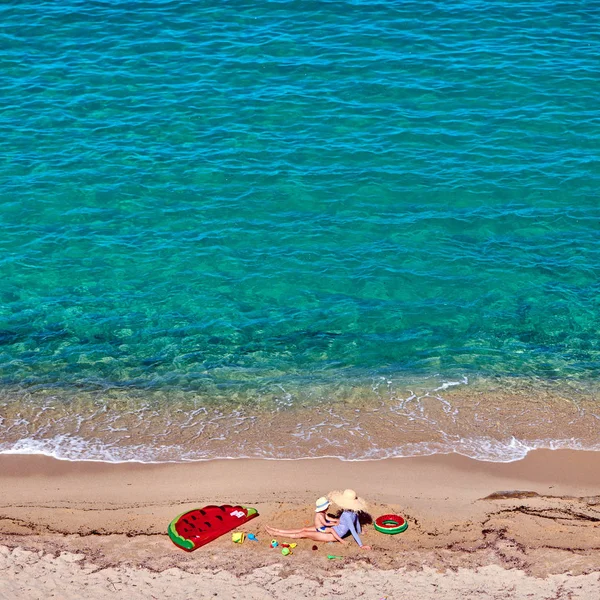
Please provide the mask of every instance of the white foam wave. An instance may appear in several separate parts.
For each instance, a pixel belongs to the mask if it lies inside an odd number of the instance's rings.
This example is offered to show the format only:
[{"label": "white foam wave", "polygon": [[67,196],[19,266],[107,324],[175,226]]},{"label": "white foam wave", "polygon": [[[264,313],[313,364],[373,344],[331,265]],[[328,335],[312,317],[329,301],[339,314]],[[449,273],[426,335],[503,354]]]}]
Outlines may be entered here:
[{"label": "white foam wave", "polygon": [[[159,463],[244,458],[285,460],[333,457],[346,461],[361,461],[455,453],[481,461],[510,462],[521,460],[533,449],[600,450],[599,438],[587,435],[588,443],[574,437],[559,439],[521,439],[535,436],[539,432],[526,404],[520,405],[510,413],[527,419],[529,426],[520,430],[521,438],[511,434],[519,429],[509,426],[501,429],[502,418],[496,416],[502,405],[492,407],[491,417],[478,396],[467,405],[444,393],[451,388],[470,385],[466,377],[456,380],[438,379],[419,389],[398,388],[392,380],[382,378],[374,382],[373,390],[381,401],[355,407],[340,404],[322,405],[293,417],[294,411],[258,414],[239,408],[233,411],[196,407],[192,410],[177,409],[171,416],[146,406],[130,412],[113,411],[110,415],[104,405],[89,416],[67,414],[44,421],[38,414],[27,420],[19,413],[8,423],[0,423],[0,454],[48,455],[61,460],[82,461]],[[591,414],[593,429],[599,417],[577,405],[577,420],[581,421]],[[567,435],[579,433],[577,428],[565,429],[560,430]],[[282,434],[270,435],[283,422]],[[282,387],[284,404],[289,399]]]},{"label": "white foam wave", "polygon": [[75,436],[62,435],[47,439],[26,438],[10,445],[4,444],[0,445],[0,454],[23,455],[41,455],[68,461],[84,461],[114,463],[168,463],[204,461],[208,460],[239,459],[295,460],[304,459],[334,458],[344,461],[355,462],[456,453],[479,461],[508,463],[522,460],[530,451],[538,449],[564,449],[594,451],[600,451],[600,444],[592,447],[584,445],[576,439],[521,441],[515,438],[503,441],[484,438],[461,439],[454,443],[426,442],[409,443],[395,448],[380,448],[374,447],[353,455],[329,453],[338,444],[328,444],[329,452],[321,452],[317,449],[309,455],[295,455],[293,445],[287,451],[280,448],[276,450],[268,445],[259,450],[233,455],[216,455],[198,450],[194,451],[180,447],[166,445],[154,447],[132,446],[110,447],[97,440],[91,441]]},{"label": "white foam wave", "polygon": [[51,438],[43,439],[24,438],[11,445],[0,444],[0,454],[25,455],[41,455],[68,461],[84,461],[114,463],[125,463],[129,462],[140,463],[186,462],[184,460],[156,459],[162,454],[167,454],[171,451],[180,451],[179,448],[162,446],[154,448],[141,446],[111,447],[97,440],[86,440],[80,437],[67,435],[59,435]]}]

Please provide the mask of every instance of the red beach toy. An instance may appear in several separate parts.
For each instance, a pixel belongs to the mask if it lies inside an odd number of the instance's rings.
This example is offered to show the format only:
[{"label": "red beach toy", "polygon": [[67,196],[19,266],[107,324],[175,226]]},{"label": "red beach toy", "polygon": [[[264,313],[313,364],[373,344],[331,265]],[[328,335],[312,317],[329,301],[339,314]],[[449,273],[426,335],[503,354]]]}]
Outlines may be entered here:
[{"label": "red beach toy", "polygon": [[382,533],[392,535],[404,532],[408,527],[408,523],[402,516],[398,515],[389,514],[387,515],[383,515],[377,518],[374,523],[374,526],[376,530]]},{"label": "red beach toy", "polygon": [[191,510],[176,517],[169,525],[168,532],[170,538],[176,546],[186,551],[191,552],[258,516],[257,510],[249,507],[224,505],[220,506],[210,505],[203,508]]}]

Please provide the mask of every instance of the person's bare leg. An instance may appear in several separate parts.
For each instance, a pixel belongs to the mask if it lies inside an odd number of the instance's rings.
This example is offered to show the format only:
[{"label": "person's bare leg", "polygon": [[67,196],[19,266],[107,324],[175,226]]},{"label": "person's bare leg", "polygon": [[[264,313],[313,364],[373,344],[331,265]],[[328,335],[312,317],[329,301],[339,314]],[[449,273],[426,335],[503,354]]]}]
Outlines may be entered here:
[{"label": "person's bare leg", "polygon": [[269,534],[276,535],[293,539],[310,539],[314,541],[324,542],[337,541],[332,533],[318,532],[314,530],[307,531],[303,530],[300,531],[296,530],[284,530],[266,526],[265,528]]},{"label": "person's bare leg", "polygon": [[313,532],[317,532],[316,531],[315,527],[307,526],[309,527],[305,527],[304,526],[303,531],[307,533]]},{"label": "person's bare leg", "polygon": [[[293,534],[314,531],[316,531],[314,527],[307,527],[296,529],[285,530],[287,534]],[[269,530],[274,530],[274,528],[268,526],[265,526],[266,531],[270,533],[272,532]],[[282,535],[281,533],[277,533],[277,535]],[[284,531],[282,530],[277,530],[280,531]]]}]

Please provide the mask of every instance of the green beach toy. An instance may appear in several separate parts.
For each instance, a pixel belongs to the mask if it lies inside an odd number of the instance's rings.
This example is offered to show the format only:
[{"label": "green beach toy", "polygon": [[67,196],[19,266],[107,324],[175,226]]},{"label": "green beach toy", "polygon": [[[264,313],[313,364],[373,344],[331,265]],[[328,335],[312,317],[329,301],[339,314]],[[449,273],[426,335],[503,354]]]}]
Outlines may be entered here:
[{"label": "green beach toy", "polygon": [[335,555],[329,554],[328,553],[327,558],[331,560],[334,559],[344,559],[342,558],[344,557]]},{"label": "green beach toy", "polygon": [[377,518],[374,523],[374,528],[381,533],[393,535],[404,532],[408,527],[408,523],[401,515],[386,514],[388,515],[383,515]]}]

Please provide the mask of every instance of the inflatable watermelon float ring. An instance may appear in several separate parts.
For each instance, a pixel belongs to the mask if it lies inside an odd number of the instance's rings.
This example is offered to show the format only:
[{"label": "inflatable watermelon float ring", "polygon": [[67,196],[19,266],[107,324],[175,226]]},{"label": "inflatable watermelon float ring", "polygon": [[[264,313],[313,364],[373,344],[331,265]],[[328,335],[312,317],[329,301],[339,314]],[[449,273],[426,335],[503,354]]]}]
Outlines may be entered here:
[{"label": "inflatable watermelon float ring", "polygon": [[404,532],[408,527],[408,523],[402,516],[398,515],[389,514],[378,517],[375,521],[374,524],[375,529],[380,532],[386,534],[390,534],[392,535]]},{"label": "inflatable watermelon float ring", "polygon": [[258,516],[258,511],[253,508],[241,506],[221,505],[223,506],[210,505],[203,508],[191,510],[176,517],[170,524],[168,530],[169,537],[175,545],[186,551],[191,552]]}]

